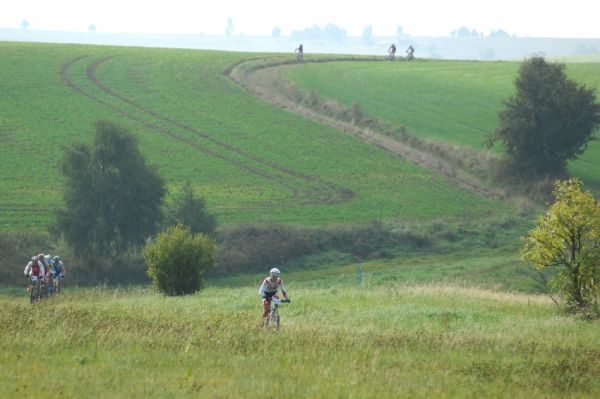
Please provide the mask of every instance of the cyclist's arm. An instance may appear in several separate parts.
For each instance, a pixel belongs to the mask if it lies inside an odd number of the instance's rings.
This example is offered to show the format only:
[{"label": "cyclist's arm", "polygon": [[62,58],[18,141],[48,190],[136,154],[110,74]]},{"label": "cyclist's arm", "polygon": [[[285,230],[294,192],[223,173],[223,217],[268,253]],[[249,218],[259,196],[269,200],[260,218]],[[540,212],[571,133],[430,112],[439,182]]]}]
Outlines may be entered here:
[{"label": "cyclist's arm", "polygon": [[26,266],[24,270],[24,274],[26,277],[30,275],[29,274],[31,270],[31,267],[32,265],[30,261]]},{"label": "cyclist's arm", "polygon": [[280,279],[279,278],[278,285],[282,292],[284,298],[287,298],[287,292],[285,288],[285,286],[282,280]]},{"label": "cyclist's arm", "polygon": [[259,294],[262,298],[263,297],[265,296],[266,282],[264,279],[259,290]]}]

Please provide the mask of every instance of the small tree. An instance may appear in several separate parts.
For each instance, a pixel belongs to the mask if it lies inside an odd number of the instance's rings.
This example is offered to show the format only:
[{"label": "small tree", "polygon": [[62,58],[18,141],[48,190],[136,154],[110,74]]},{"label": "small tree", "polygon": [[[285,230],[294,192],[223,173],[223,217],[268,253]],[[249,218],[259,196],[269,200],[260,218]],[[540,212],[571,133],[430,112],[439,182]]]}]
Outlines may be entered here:
[{"label": "small tree", "polygon": [[210,267],[214,266],[215,260],[215,244],[213,240],[204,234],[192,234],[189,229],[180,225],[168,229],[164,232],[159,234],[154,242],[148,244],[144,250],[144,257],[148,266],[148,274],[152,279],[154,287],[164,294],[171,296],[177,296],[191,294],[201,289],[203,285],[203,272]]},{"label": "small tree", "polygon": [[600,123],[600,104],[595,103],[595,91],[566,78],[563,64],[547,63],[542,56],[535,56],[522,62],[515,85],[517,93],[505,102],[506,109],[500,113],[500,127],[487,139],[490,146],[498,140],[504,143],[512,169],[525,179],[550,176],[558,177],[566,173],[567,161],[575,159],[584,152],[592,135]]},{"label": "small tree", "polygon": [[562,295],[566,309],[573,312],[582,311],[590,314],[595,312],[598,316],[600,295],[600,203],[590,193],[581,191],[582,183],[576,179],[556,183],[555,202],[549,209],[545,216],[541,216],[536,227],[524,239],[524,247],[523,258],[533,263],[538,270],[555,269],[556,273],[551,281],[552,287],[558,290]]},{"label": "small tree", "polygon": [[189,227],[192,233],[202,233],[210,236],[214,235],[217,222],[215,217],[207,212],[206,207],[206,203],[204,199],[195,195],[190,181],[188,180],[183,187],[181,194],[176,197],[172,206],[167,211],[167,225],[172,225],[181,224]]}]

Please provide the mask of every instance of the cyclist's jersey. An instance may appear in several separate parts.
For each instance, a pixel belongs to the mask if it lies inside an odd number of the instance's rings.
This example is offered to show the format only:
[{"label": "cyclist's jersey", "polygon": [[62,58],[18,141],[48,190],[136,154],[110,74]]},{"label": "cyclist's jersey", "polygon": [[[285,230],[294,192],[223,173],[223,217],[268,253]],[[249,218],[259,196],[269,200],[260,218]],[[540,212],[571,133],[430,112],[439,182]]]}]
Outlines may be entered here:
[{"label": "cyclist's jersey", "polygon": [[288,296],[283,282],[279,277],[274,282],[272,278],[267,276],[263,281],[261,286],[259,290],[260,297],[271,296],[277,293],[278,288],[281,289],[282,295],[283,293],[284,298]]},{"label": "cyclist's jersey", "polygon": [[53,267],[56,275],[61,275],[64,269],[64,265],[62,261],[54,262],[53,260],[52,265]]},{"label": "cyclist's jersey", "polygon": [[24,270],[24,274],[27,276],[32,276],[39,277],[44,276],[45,272],[44,267],[41,262],[37,261],[30,261],[26,266]]}]

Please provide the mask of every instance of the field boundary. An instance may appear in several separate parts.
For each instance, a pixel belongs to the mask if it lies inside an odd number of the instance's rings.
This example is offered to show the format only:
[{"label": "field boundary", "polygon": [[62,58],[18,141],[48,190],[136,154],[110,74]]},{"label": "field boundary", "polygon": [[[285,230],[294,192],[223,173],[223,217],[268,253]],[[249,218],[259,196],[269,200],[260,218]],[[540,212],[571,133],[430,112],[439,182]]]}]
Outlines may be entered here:
[{"label": "field boundary", "polygon": [[[345,132],[386,150],[418,166],[443,176],[450,182],[466,190],[485,197],[506,200],[507,196],[505,192],[482,181],[465,169],[427,149],[428,145],[420,142],[417,138],[409,135],[403,127],[401,134],[404,139],[397,135],[386,134],[379,129],[360,125],[356,123],[343,120],[338,117],[326,114],[304,104],[297,100],[299,89],[286,79],[282,77],[281,68],[296,63],[288,58],[255,58],[232,64],[223,73],[251,94],[278,107],[329,126],[337,130]],[[333,57],[303,61],[308,62],[374,61],[382,61],[381,58],[355,57]],[[435,143],[438,147],[443,144]]]}]

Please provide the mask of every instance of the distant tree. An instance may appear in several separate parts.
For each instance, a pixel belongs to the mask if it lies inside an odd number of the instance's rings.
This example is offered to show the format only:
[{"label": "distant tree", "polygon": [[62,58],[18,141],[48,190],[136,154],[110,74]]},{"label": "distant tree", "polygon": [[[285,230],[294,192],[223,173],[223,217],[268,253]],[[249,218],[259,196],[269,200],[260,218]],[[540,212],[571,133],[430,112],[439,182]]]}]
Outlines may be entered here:
[{"label": "distant tree", "polygon": [[92,147],[82,144],[76,145],[66,152],[62,164],[62,173],[66,180],[64,199],[67,208],[57,211],[57,227],[77,255],[90,258],[103,257],[115,258],[132,248],[141,246],[147,238],[156,232],[161,215],[162,200],[165,194],[164,181],[153,168],[148,166],[138,149],[136,139],[124,128],[107,121],[97,121],[96,126],[96,136]]},{"label": "distant tree", "polygon": [[402,26],[397,26],[396,30],[396,34],[399,38],[400,37],[406,36],[406,35]]},{"label": "distant tree", "polygon": [[304,29],[303,31],[292,31],[291,35],[290,35],[293,40],[298,41],[316,41],[320,40],[324,38],[324,33],[322,28],[314,24],[312,27]]},{"label": "distant tree", "polygon": [[547,269],[554,271],[550,285],[562,295],[562,303],[555,300],[557,304],[563,305],[566,310],[573,312],[583,312],[590,316],[600,317],[600,203],[590,193],[581,191],[582,184],[580,180],[575,179],[556,183],[555,190],[555,201],[544,216],[539,217],[537,225],[524,239],[524,247],[523,256],[524,260],[532,262],[541,273]]},{"label": "distant tree", "polygon": [[225,32],[227,36],[231,36],[233,33],[235,29],[233,22],[233,18],[232,17],[228,17],[227,21],[227,25],[225,31]]},{"label": "distant tree", "polygon": [[363,28],[362,38],[365,45],[369,45],[373,44],[373,27],[372,25],[368,25]]},{"label": "distant tree", "polygon": [[215,262],[215,242],[207,236],[202,234],[194,234],[186,227],[177,225],[158,235],[155,241],[148,244],[144,250],[144,256],[148,269],[148,274],[152,279],[154,287],[166,295],[177,296],[191,294],[201,289],[203,285],[203,274],[205,270],[213,266]]},{"label": "distant tree", "polygon": [[489,35],[490,38],[509,38],[511,37],[510,34],[505,31],[501,29],[497,30],[492,30]]},{"label": "distant tree", "polygon": [[281,36],[282,32],[282,30],[278,27],[274,27],[276,28],[273,28],[271,35],[274,38],[279,38]]},{"label": "distant tree", "polygon": [[500,126],[488,139],[488,145],[492,145],[496,141],[500,141],[505,145],[510,165],[521,177],[527,179],[548,176],[560,176],[566,173],[567,161],[575,159],[584,152],[590,139],[600,123],[600,105],[595,102],[596,98],[594,88],[587,88],[567,78],[564,71],[565,65],[556,63],[547,63],[543,57],[534,56],[522,62],[516,82],[516,94],[505,101],[506,109],[499,114]]},{"label": "distant tree", "polygon": [[26,20],[22,20],[21,25],[22,28],[24,29],[28,29],[30,25],[30,23]]},{"label": "distant tree", "polygon": [[323,29],[323,33],[326,38],[331,42],[340,43],[346,39],[347,35],[346,31],[338,26],[334,24],[328,23]]},{"label": "distant tree", "polygon": [[173,225],[180,224],[189,228],[193,234],[202,233],[210,236],[214,236],[217,222],[215,217],[207,212],[205,200],[201,197],[195,195],[190,181],[188,180],[184,185],[181,193],[175,199],[173,205],[166,211],[167,225]]},{"label": "distant tree", "polygon": [[470,30],[466,27],[464,26],[462,26],[456,30],[453,31],[453,36],[462,37],[469,37],[472,35]]},{"label": "distant tree", "polygon": [[88,27],[88,31],[91,32],[95,32],[97,31],[97,27],[96,24],[90,24]]}]

